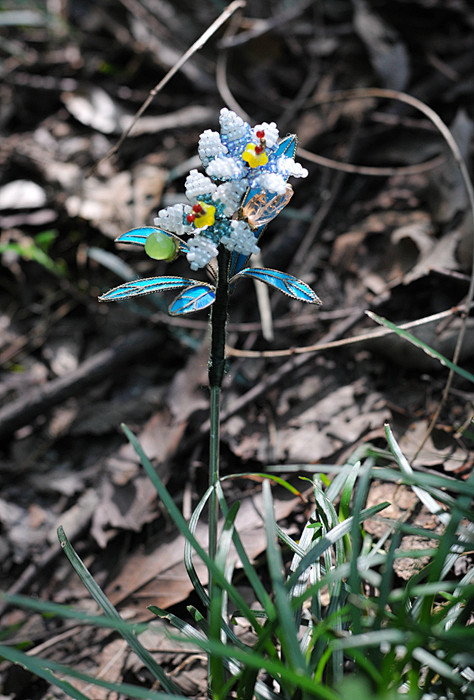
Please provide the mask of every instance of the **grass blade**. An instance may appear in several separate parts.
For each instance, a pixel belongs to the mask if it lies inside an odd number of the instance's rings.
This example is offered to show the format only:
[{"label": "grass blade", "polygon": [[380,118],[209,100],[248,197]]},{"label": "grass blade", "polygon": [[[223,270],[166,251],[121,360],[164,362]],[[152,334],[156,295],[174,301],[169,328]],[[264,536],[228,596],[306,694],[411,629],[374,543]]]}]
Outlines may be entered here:
[{"label": "grass blade", "polygon": [[236,606],[241,610],[257,632],[260,628],[257,618],[242,596],[238,592],[236,589],[227,582],[224,575],[199,543],[191,532],[184,518],[166,488],[161,481],[149,459],[145,455],[137,439],[125,424],[121,424],[123,429],[140,459],[141,463],[172,519],[179,530],[190,543],[193,548],[206,565],[218,584],[224,588]]},{"label": "grass blade", "polygon": [[281,638],[282,648],[290,668],[300,673],[305,673],[305,665],[303,656],[298,642],[297,633],[293,612],[289,601],[288,592],[284,584],[283,571],[283,564],[277,538],[270,485],[266,480],[263,484],[263,497],[265,516],[265,527],[267,535],[267,560],[275,601],[275,605],[282,633]]},{"label": "grass blade", "polygon": [[395,324],[382,317],[379,316],[370,311],[364,312],[373,320],[380,325],[384,325],[401,337],[422,350],[431,357],[439,361],[440,363],[467,380],[474,383],[474,375],[455,364],[447,358],[426,344],[418,338],[407,331],[400,328]]},{"label": "grass blade", "polygon": [[56,673],[72,677],[83,681],[112,691],[128,698],[137,698],[143,700],[186,700],[182,695],[157,692],[138,686],[126,683],[113,683],[100,678],[95,678],[88,674],[51,660],[39,659],[19,651],[13,648],[0,645],[0,656],[8,660],[23,666],[35,674],[62,689],[68,695],[76,700],[88,700],[90,699],[69,683],[58,677]]},{"label": "grass blade", "polygon": [[[205,607],[208,608],[210,603],[208,595],[200,581],[194,566],[192,557],[193,549],[189,540],[185,537],[184,554],[184,564],[189,577],[195,591],[198,595]],[[199,519],[213,489],[212,486],[207,489],[192,514],[189,523],[189,529],[194,537]]]},{"label": "grass blade", "polygon": [[287,586],[293,586],[301,574],[318,559],[325,550],[351,530],[354,522],[360,523],[367,519],[371,518],[376,514],[390,505],[387,501],[382,503],[365,509],[360,512],[358,518],[354,521],[354,515],[335,527],[322,538],[303,558],[297,568],[289,578],[287,582]]},{"label": "grass blade", "polygon": [[88,700],[88,698],[66,681],[58,678],[48,669],[44,667],[40,659],[28,655],[14,648],[6,646],[0,645],[0,657],[11,662],[21,666],[37,676],[44,679],[49,683],[58,687],[75,700]]},{"label": "grass blade", "polygon": [[[89,592],[90,594],[106,615],[113,619],[123,621],[119,614],[115,608],[105,595],[92,576],[69,542],[61,525],[58,529],[58,537],[60,544],[74,569]],[[120,630],[122,636],[145,665],[161,683],[168,693],[177,694],[179,691],[176,685],[169,679],[164,671],[155,660],[152,656],[141,644],[132,632],[125,629]]]}]

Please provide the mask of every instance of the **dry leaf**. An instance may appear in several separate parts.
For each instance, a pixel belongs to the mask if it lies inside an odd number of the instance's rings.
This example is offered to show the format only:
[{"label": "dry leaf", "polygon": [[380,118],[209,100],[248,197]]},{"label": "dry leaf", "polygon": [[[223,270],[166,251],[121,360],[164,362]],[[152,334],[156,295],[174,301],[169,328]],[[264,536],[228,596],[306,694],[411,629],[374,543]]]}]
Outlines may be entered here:
[{"label": "dry leaf", "polygon": [[[132,601],[127,601],[127,611],[133,610],[135,615],[143,619],[149,616],[145,606],[152,604],[165,609],[186,599],[193,588],[183,563],[184,545],[185,539],[182,535],[172,538],[164,534],[156,548],[151,551],[137,553],[129,557],[120,573],[109,585],[107,594],[115,605],[131,597]],[[236,522],[236,527],[251,562],[267,548],[261,495],[259,494],[242,500]],[[274,510],[277,521],[288,517],[300,504],[299,500],[292,497],[285,500],[274,496]],[[196,529],[196,537],[203,547],[207,547],[208,527],[201,522]],[[198,557],[194,556],[194,564],[203,585],[207,583],[207,569]],[[235,551],[231,549],[230,557],[238,558]]]},{"label": "dry leaf", "polygon": [[363,0],[354,0],[355,9],[354,20],[354,27],[365,44],[374,68],[382,80],[385,87],[395,90],[404,90],[408,82],[410,73],[409,56],[406,48],[393,28],[371,9],[368,3]]},{"label": "dry leaf", "polygon": [[7,184],[0,188],[0,210],[15,209],[30,209],[39,208],[44,207],[47,201],[45,191],[38,184],[32,181],[22,180],[15,180]]}]

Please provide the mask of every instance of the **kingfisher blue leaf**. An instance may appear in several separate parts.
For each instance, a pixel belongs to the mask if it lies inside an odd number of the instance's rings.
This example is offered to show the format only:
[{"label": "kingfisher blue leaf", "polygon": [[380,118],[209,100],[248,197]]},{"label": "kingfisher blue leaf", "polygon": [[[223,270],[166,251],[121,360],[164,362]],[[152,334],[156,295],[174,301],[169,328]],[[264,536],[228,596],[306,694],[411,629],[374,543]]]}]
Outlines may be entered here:
[{"label": "kingfisher blue leaf", "polygon": [[145,245],[147,237],[152,233],[157,230],[155,227],[139,227],[128,231],[115,239],[115,242],[119,243],[123,243],[141,245]]},{"label": "kingfisher blue leaf", "polygon": [[189,248],[179,237],[163,229],[156,227],[139,227],[128,231],[115,239],[116,243],[132,244],[145,246],[147,238],[153,233],[160,232],[169,237],[179,241],[180,247],[180,251],[185,254],[188,252]]},{"label": "kingfisher blue leaf", "polygon": [[123,284],[113,289],[99,297],[99,301],[117,301],[148,294],[186,287],[195,283],[191,280],[180,277],[163,276],[163,277],[146,278],[137,280]]},{"label": "kingfisher blue leaf", "polygon": [[297,145],[297,138],[295,134],[291,134],[282,139],[278,146],[275,156],[278,157],[284,155],[291,158],[295,158],[296,149]]},{"label": "kingfisher blue leaf", "polygon": [[265,268],[247,268],[238,273],[231,281],[232,282],[241,277],[246,277],[258,280],[268,285],[277,289],[293,299],[310,303],[322,304],[322,302],[313,290],[304,282],[284,272]]},{"label": "kingfisher blue leaf", "polygon": [[247,264],[250,256],[241,254],[234,251],[231,255],[230,263],[229,268],[229,278],[235,277]]},{"label": "kingfisher blue leaf", "polygon": [[196,284],[185,289],[176,297],[169,307],[169,314],[173,316],[181,315],[201,310],[206,308],[213,304],[215,300],[215,288],[211,285],[204,283],[200,284]]}]

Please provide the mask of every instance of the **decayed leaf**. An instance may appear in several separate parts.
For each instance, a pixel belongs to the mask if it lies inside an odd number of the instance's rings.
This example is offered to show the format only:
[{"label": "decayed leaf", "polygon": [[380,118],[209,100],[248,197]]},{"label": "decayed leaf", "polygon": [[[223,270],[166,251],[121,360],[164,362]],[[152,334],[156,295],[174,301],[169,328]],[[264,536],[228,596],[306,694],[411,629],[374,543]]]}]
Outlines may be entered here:
[{"label": "decayed leaf", "polygon": [[135,424],[139,421],[145,421],[156,408],[162,404],[165,389],[161,387],[150,387],[142,390],[134,395],[131,393],[126,396],[121,395],[111,400],[98,400],[91,405],[83,402],[72,422],[70,430],[73,435],[101,435],[117,431],[117,427],[122,423],[131,421]]},{"label": "decayed leaf", "polygon": [[[81,123],[105,134],[120,134],[130,126],[134,115],[126,112],[124,108],[101,88],[94,86],[88,86],[74,92],[63,92],[61,96],[63,102],[70,113]],[[215,111],[209,107],[191,105],[174,112],[156,116],[144,115],[132,130],[129,136],[136,136],[140,134],[155,134],[163,130],[181,128],[211,123],[215,118]]]},{"label": "decayed leaf", "polygon": [[111,134],[120,132],[123,128],[125,113],[118,103],[111,98],[103,89],[96,86],[90,86],[74,92],[63,92],[61,96],[63,102],[70,113],[81,123],[103,133]]},{"label": "decayed leaf", "polygon": [[366,391],[364,383],[357,381],[342,387],[333,381],[326,382],[313,376],[309,376],[282,392],[278,402],[279,415],[275,417],[273,430],[269,429],[269,422],[264,415],[259,415],[258,420],[245,422],[239,416],[226,423],[223,430],[224,438],[230,441],[233,451],[242,459],[257,459],[264,462],[272,461],[298,463],[314,463],[329,457],[342,447],[354,443],[370,430],[381,426],[390,415],[383,399],[377,392]]},{"label": "decayed leaf", "polygon": [[[96,660],[97,668],[90,674],[96,677],[106,678],[108,682],[114,682],[119,683],[123,678],[125,663],[129,653],[127,643],[120,638],[104,643]],[[72,685],[84,694],[87,693],[88,700],[107,700],[112,696],[108,689],[77,679],[72,679]]]},{"label": "decayed leaf", "polygon": [[64,376],[77,369],[79,362],[79,358],[81,347],[81,331],[75,333],[73,327],[69,329],[69,335],[65,337],[60,336],[52,339],[45,343],[43,350],[43,355],[47,360],[52,370],[56,376]]},{"label": "decayed leaf", "polygon": [[167,393],[166,402],[173,416],[175,421],[185,421],[196,411],[207,409],[209,405],[209,393],[207,388],[209,347],[207,342],[203,342],[195,353],[191,354],[184,368],[175,374]]},{"label": "decayed leaf", "polygon": [[0,499],[0,523],[4,531],[8,533],[2,544],[4,558],[11,557],[14,562],[19,564],[30,558],[33,552],[40,550],[54,522],[54,514],[38,505],[34,504],[27,508]]},{"label": "decayed leaf", "polygon": [[404,279],[405,285],[429,273],[431,269],[436,268],[446,270],[457,270],[459,266],[456,253],[461,239],[461,233],[457,229],[446,234],[438,241],[434,241],[431,247],[426,246],[425,250],[421,251],[420,257],[417,263],[406,275]]},{"label": "decayed leaf", "polygon": [[[368,496],[367,503],[368,507],[386,500],[392,504],[383,511],[383,515],[364,522],[364,530],[371,534],[374,538],[380,538],[391,528],[397,527],[400,523],[408,520],[418,504],[418,499],[414,492],[408,487],[388,482],[376,482],[371,486]],[[427,537],[409,535],[402,537],[399,549],[410,551],[437,547],[438,541],[429,538],[430,531],[438,533],[442,530],[442,526],[436,518],[423,507],[421,512],[417,514],[416,522],[417,526],[426,529]],[[409,556],[395,560],[393,567],[397,575],[405,581],[422,568],[428,563],[430,557],[411,558]]]},{"label": "decayed leaf", "polygon": [[43,188],[33,181],[21,180],[15,180],[7,184],[0,188],[0,210],[15,209],[33,209],[43,207],[47,202],[46,194]]},{"label": "decayed leaf", "polygon": [[[107,593],[115,605],[127,599],[127,609],[131,609],[138,618],[143,619],[149,616],[146,606],[152,604],[165,609],[185,599],[193,588],[183,563],[184,543],[184,536],[171,537],[165,533],[152,551],[139,552],[130,556],[119,574],[110,584]],[[266,547],[266,537],[263,519],[263,511],[260,494],[242,500],[236,522],[236,526],[249,558],[253,561]],[[285,500],[274,497],[275,519],[281,520],[287,517],[301,502],[293,498]],[[208,533],[207,524],[201,523],[196,530],[196,536],[201,545],[206,546]],[[194,560],[195,567],[203,584],[207,583],[207,569],[197,556]],[[230,557],[236,557],[235,551],[231,550]]]},{"label": "decayed leaf", "polygon": [[355,9],[354,22],[355,29],[364,42],[372,62],[373,66],[383,81],[385,87],[397,90],[403,90],[407,85],[410,71],[409,64],[409,56],[405,46],[402,42],[393,28],[371,9],[365,0],[354,0]]},{"label": "decayed leaf", "polygon": [[[116,528],[139,531],[144,523],[150,522],[156,517],[157,507],[156,495],[137,460],[136,454],[131,445],[128,443],[123,445],[119,452],[107,461],[106,469],[107,475],[102,485],[100,502],[94,513],[92,533],[100,546],[105,546],[108,539],[107,529]],[[168,476],[164,471],[167,460],[176,450],[185,428],[185,422],[174,423],[170,421],[169,413],[165,408],[153,415],[138,438],[145,452],[151,460],[155,460],[161,466],[160,477],[166,481]]]},{"label": "decayed leaf", "polygon": [[132,171],[120,173],[103,181],[95,177],[91,177],[84,181],[82,192],[72,194],[66,201],[66,208],[70,217],[77,217],[87,220],[107,235],[115,239],[120,233],[129,228],[146,223],[152,212],[159,204],[167,173],[163,169],[147,163],[138,164]]},{"label": "decayed leaf", "polygon": [[[436,428],[427,439],[421,451],[417,457],[417,462],[426,467],[441,467],[448,472],[457,471],[472,458],[470,448],[455,437],[454,431]],[[401,451],[408,456],[417,451],[428,429],[428,421],[422,419],[412,424],[399,440]],[[469,415],[469,408],[466,406],[466,414]]]},{"label": "decayed leaf", "polygon": [[[115,485],[108,481],[103,484],[100,503],[94,512],[92,533],[100,546],[105,547],[109,536],[114,533],[110,528],[115,528],[137,532],[147,523],[152,522],[157,514],[157,506],[156,497],[149,485],[149,480],[145,477],[137,477],[131,482],[122,486]],[[105,532],[106,527],[109,535]]]},{"label": "decayed leaf", "polygon": [[427,257],[432,250],[436,242],[433,236],[433,228],[428,218],[424,219],[418,218],[409,224],[399,227],[392,232],[391,237],[391,242],[394,247],[393,253],[394,263],[394,269],[398,265],[400,274],[405,273],[404,280],[406,282],[413,278],[413,270],[419,261]]},{"label": "decayed leaf", "polygon": [[[465,212],[468,204],[468,197],[457,165],[451,157],[439,172],[432,173],[430,177],[430,200],[434,216],[442,224],[452,224],[454,217],[461,212]],[[463,157],[468,161],[474,130],[474,123],[464,109],[459,109],[450,127],[453,136]]]}]

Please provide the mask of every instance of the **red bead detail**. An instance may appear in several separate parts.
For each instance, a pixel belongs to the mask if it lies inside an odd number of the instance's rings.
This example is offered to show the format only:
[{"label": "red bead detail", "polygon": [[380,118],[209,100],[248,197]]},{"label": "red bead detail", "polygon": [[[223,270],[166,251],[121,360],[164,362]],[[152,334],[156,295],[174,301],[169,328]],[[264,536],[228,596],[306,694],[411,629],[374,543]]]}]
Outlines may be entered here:
[{"label": "red bead detail", "polygon": [[193,211],[197,214],[202,214],[204,211],[202,207],[198,202],[197,204],[193,205]]},{"label": "red bead detail", "polygon": [[256,146],[255,147],[255,152],[258,156],[263,151],[263,147],[259,145],[258,145]]},{"label": "red bead detail", "polygon": [[265,137],[265,132],[262,130],[260,130],[256,132],[256,134],[257,138],[262,139]]},{"label": "red bead detail", "polygon": [[195,214],[188,214],[186,218],[186,219],[189,224],[193,223],[196,217]]}]

